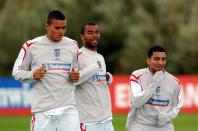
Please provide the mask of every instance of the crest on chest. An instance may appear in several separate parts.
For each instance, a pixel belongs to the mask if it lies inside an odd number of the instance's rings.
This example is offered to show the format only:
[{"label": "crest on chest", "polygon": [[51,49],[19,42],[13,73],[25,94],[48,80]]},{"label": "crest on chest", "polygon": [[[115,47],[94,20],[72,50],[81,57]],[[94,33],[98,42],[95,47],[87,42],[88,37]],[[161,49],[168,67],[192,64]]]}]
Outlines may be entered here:
[{"label": "crest on chest", "polygon": [[97,63],[99,67],[99,71],[104,71],[102,69],[102,65],[100,61],[97,61]]},{"label": "crest on chest", "polygon": [[54,55],[56,60],[60,60],[60,48],[56,48],[58,49],[54,49]]}]

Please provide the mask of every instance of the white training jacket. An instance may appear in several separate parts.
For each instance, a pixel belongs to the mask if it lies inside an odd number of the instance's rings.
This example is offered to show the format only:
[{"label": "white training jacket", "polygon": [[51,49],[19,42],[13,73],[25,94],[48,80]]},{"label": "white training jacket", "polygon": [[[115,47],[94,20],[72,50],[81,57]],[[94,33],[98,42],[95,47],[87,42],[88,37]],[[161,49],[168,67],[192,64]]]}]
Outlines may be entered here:
[{"label": "white training jacket", "polygon": [[155,73],[155,75],[154,75],[150,72],[149,68],[144,68],[146,69],[141,69],[133,72],[131,75],[130,79],[131,91],[131,109],[128,115],[127,123],[126,126],[128,130],[129,131],[133,130],[135,126],[133,125],[136,123],[143,125],[153,126],[160,127],[171,127],[173,126],[171,120],[177,116],[183,104],[183,94],[182,89],[178,80],[173,76],[167,72],[165,70],[164,72],[160,71]]},{"label": "white training jacket", "polygon": [[[76,41],[66,37],[63,37],[61,41],[57,42],[53,42],[48,39],[47,36],[41,36],[29,41],[25,42],[15,62],[12,75],[13,75],[15,79],[24,82],[33,82],[34,84],[32,101],[32,105],[31,112],[39,112],[68,105],[76,105],[75,99],[75,95],[74,93],[75,87],[73,83],[69,78],[71,70],[77,60],[78,51],[79,49]],[[46,65],[47,71],[43,79],[37,80],[33,80],[33,75],[34,71],[42,66],[42,65]]]},{"label": "white training jacket", "polygon": [[112,119],[111,104],[110,94],[108,86],[112,81],[112,75],[109,76],[111,76],[109,81],[107,83],[106,76],[106,67],[105,62],[103,56],[94,51],[89,50],[83,47],[79,50],[78,65],[78,72],[80,73],[80,77],[79,81],[74,84],[77,85],[76,91],[77,109],[78,107],[81,123],[88,123],[99,122]]}]

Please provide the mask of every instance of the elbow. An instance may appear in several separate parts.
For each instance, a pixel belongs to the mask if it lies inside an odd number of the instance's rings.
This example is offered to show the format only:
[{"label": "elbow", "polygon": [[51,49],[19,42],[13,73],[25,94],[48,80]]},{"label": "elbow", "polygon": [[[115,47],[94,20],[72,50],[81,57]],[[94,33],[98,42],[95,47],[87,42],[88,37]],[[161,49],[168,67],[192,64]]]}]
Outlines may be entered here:
[{"label": "elbow", "polygon": [[17,73],[16,72],[12,72],[12,75],[15,80],[19,80],[17,76]]}]

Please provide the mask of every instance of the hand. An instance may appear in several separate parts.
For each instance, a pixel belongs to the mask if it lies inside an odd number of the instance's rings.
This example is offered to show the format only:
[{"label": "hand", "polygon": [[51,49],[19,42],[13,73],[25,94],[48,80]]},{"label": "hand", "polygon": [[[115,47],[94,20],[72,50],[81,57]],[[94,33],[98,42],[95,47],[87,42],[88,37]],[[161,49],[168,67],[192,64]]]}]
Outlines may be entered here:
[{"label": "hand", "polygon": [[106,80],[109,81],[110,77],[108,73],[106,73]]},{"label": "hand", "polygon": [[42,79],[47,71],[45,68],[45,65],[42,66],[42,67],[34,71],[33,76],[34,79],[37,80]]},{"label": "hand", "polygon": [[73,67],[72,70],[70,74],[72,82],[73,81],[74,82],[78,82],[80,77],[80,73],[75,71]]},{"label": "hand", "polygon": [[112,73],[111,75],[108,71],[106,74],[107,85],[110,85],[112,83],[113,79]]},{"label": "hand", "polygon": [[160,82],[163,78],[163,71],[157,71],[154,76],[153,79],[153,81],[158,82]]}]

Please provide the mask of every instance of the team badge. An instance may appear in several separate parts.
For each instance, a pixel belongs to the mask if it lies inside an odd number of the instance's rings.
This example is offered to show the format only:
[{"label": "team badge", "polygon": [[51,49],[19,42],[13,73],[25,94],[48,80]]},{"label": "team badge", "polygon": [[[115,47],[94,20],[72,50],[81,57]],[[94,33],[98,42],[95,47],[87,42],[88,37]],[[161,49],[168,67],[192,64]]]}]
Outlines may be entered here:
[{"label": "team badge", "polygon": [[56,60],[59,60],[60,58],[60,49],[54,49],[54,54],[56,58]]},{"label": "team badge", "polygon": [[97,61],[98,67],[99,65],[99,70],[102,71],[102,66],[100,61]]},{"label": "team badge", "polygon": [[159,95],[160,91],[160,86],[157,86],[156,91],[155,89],[156,96],[161,96]]}]

